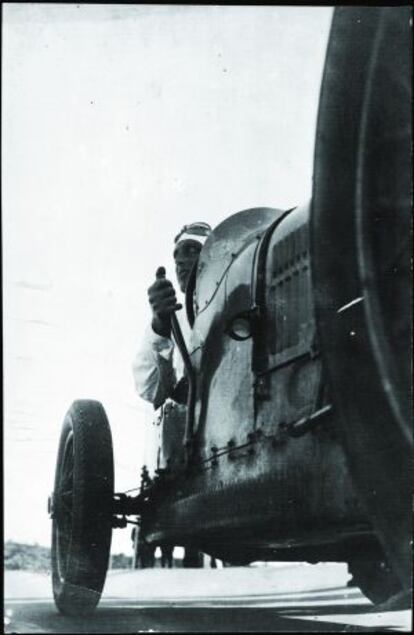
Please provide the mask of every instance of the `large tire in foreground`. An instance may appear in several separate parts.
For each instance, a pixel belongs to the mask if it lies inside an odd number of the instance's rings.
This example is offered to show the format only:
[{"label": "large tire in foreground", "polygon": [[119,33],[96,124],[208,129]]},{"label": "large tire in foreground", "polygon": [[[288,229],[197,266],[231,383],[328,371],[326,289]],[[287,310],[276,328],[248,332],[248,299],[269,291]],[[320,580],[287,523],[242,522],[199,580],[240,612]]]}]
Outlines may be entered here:
[{"label": "large tire in foreground", "polygon": [[[349,571],[353,577],[353,582],[359,587],[363,594],[375,604],[381,604],[401,593],[401,586],[398,578],[386,559],[383,553],[373,553],[369,551],[365,553],[360,553],[350,559],[348,565]],[[410,608],[410,596],[406,595],[400,601],[399,609]]]},{"label": "large tire in foreground", "polygon": [[111,511],[113,497],[114,479],[112,440],[110,428],[104,409],[98,401],[80,400],[74,402],[65,416],[59,446],[52,503],[52,576],[54,600],[60,612],[67,615],[84,615],[93,611],[98,604],[105,581],[109,558],[112,532]]},{"label": "large tire in foreground", "polygon": [[400,592],[409,592],[412,586],[412,461],[413,445],[412,422],[412,286],[411,263],[412,162],[412,11],[410,6],[392,7],[335,7],[320,99],[316,140],[311,228],[312,275],[318,331],[338,426],[353,482],[377,532],[388,561],[400,583]]}]

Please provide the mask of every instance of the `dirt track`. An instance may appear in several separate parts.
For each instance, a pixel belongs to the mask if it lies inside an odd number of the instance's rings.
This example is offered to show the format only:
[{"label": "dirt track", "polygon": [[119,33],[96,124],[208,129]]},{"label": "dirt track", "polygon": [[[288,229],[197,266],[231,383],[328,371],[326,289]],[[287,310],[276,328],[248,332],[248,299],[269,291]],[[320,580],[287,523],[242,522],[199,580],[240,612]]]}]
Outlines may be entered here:
[{"label": "dirt track", "polygon": [[357,588],[346,588],[348,576],[345,565],[336,564],[314,565],[293,564],[282,567],[250,567],[190,570],[178,569],[166,570],[158,569],[135,571],[122,570],[109,572],[101,603],[92,618],[67,618],[58,614],[53,603],[49,576],[17,571],[7,571],[5,577],[5,633],[126,633],[149,632],[313,632],[331,631],[335,632],[388,631],[411,631],[411,611],[378,612]]}]

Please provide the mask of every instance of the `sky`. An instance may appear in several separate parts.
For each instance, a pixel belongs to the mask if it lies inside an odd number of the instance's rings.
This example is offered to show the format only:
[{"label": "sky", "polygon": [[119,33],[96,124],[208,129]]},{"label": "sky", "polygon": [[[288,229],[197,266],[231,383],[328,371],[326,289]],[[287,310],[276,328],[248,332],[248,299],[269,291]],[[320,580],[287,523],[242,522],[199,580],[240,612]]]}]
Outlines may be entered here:
[{"label": "sky", "polygon": [[[173,274],[172,239],[184,224],[202,219],[214,227],[230,215],[246,208],[264,206],[287,209],[310,199],[317,105],[332,11],[327,7],[143,5],[94,5],[23,3],[3,3],[2,113],[3,386],[4,392],[4,481],[5,539],[49,545],[51,526],[47,513],[47,497],[52,490],[58,442],[64,416],[74,399],[87,398],[101,400],[110,421],[114,443],[116,491],[137,487],[153,408],[135,394],[130,364],[150,318],[146,290],[160,264]],[[130,549],[130,531],[117,529],[112,540],[114,552]]]}]

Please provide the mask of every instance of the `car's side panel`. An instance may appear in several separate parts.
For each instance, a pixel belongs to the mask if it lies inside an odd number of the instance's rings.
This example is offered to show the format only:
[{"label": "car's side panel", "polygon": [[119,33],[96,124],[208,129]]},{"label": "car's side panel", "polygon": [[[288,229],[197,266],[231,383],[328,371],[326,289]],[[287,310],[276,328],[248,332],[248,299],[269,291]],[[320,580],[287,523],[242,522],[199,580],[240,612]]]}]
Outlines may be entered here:
[{"label": "car's side panel", "polygon": [[[309,209],[305,206],[289,213],[275,228],[271,236],[265,261],[265,309],[260,314],[253,338],[237,342],[228,335],[228,325],[236,314],[253,309],[256,265],[257,237],[250,240],[229,265],[213,296],[209,295],[207,307],[197,315],[193,331],[192,357],[197,379],[196,430],[196,453],[191,469],[171,476],[171,489],[167,483],[155,516],[148,526],[148,534],[155,540],[212,540],[219,535],[221,541],[237,530],[234,541],[267,545],[312,542],[319,536],[328,536],[331,542],[339,541],[345,536],[361,529],[369,531],[369,525],[354,492],[342,448],[335,434],[332,413],[320,425],[298,437],[290,436],[290,426],[327,405],[322,375],[322,367],[315,339],[315,327],[311,295],[307,226]],[[255,355],[259,349],[261,365],[256,364]]]}]

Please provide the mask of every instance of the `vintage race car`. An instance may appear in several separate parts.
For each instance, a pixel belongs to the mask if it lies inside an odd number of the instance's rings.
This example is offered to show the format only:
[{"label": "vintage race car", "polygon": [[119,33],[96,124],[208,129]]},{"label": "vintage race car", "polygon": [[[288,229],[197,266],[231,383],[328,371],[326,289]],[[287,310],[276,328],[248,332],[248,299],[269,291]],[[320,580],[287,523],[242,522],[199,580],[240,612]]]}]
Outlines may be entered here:
[{"label": "vintage race car", "polygon": [[191,547],[236,565],[257,560],[334,561],[347,562],[358,586],[376,604],[397,596],[406,603],[411,585],[411,338],[410,299],[411,130],[411,8],[338,8],[334,12],[320,99],[314,163],[314,188],[311,202],[289,210],[257,208],[235,213],[214,229],[203,248],[186,290],[186,306],[193,334],[187,350],[175,320],[173,334],[184,359],[189,386],[186,406],[168,401],[160,416],[161,449],[156,470],[143,465],[139,494],[114,493],[114,470],[110,427],[101,403],[75,400],[65,417],[59,448],[54,489],[48,505],[53,522],[53,589],[57,609],[66,614],[90,613],[98,603],[107,572],[112,528],[126,526],[128,520],[139,525],[140,544]]}]

